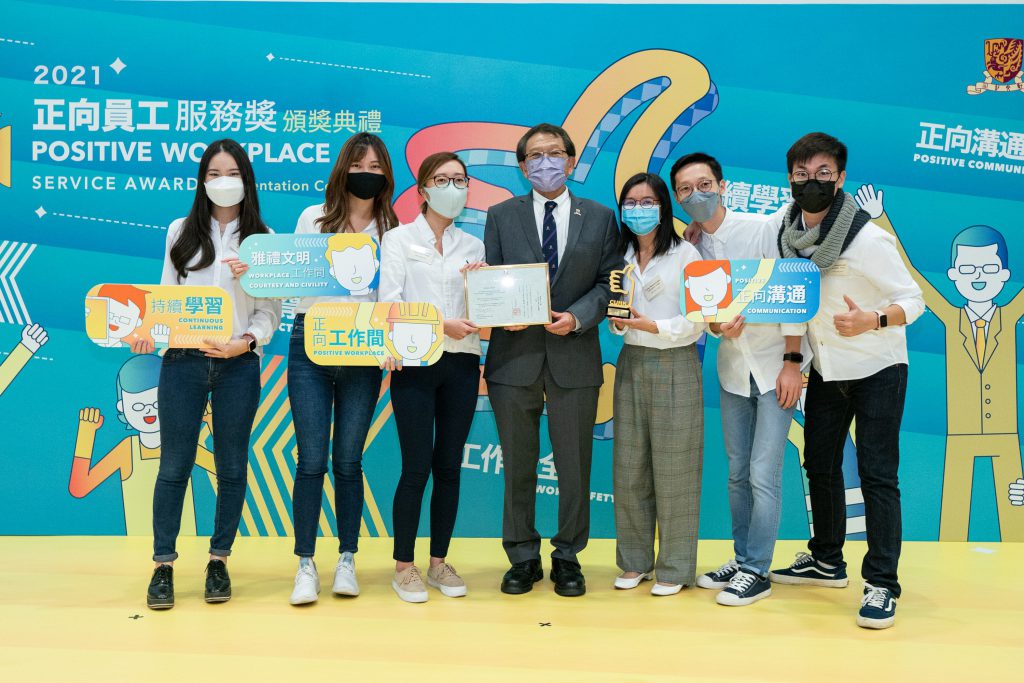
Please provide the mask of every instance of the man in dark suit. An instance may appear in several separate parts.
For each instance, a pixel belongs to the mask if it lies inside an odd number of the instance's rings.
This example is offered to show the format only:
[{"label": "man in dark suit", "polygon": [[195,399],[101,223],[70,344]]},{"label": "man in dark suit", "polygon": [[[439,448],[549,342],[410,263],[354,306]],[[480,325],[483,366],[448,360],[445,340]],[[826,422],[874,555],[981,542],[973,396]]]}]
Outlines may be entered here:
[{"label": "man in dark suit", "polygon": [[577,557],[589,538],[590,482],[593,428],[603,376],[597,325],[605,319],[610,294],[609,273],[623,264],[617,248],[618,227],[611,209],[571,194],[565,184],[576,163],[574,144],[562,127],[541,123],[524,134],[515,151],[521,170],[534,188],[530,194],[511,199],[489,208],[485,230],[486,259],[490,265],[548,262],[551,282],[552,323],[544,326],[514,327],[492,330],[484,372],[502,446],[505,477],[503,545],[512,565],[502,580],[501,591],[512,594],[527,593],[543,575],[535,514],[540,416],[547,400],[549,434],[559,486],[558,530],[551,540],[553,546],[551,578],[559,595],[576,596],[585,594],[585,582]]}]

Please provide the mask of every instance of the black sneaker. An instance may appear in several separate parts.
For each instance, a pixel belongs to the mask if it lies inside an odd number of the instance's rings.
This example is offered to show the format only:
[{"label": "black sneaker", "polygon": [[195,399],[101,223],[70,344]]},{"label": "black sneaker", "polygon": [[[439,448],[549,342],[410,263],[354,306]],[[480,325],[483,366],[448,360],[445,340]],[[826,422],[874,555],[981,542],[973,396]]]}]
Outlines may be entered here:
[{"label": "black sneaker", "polygon": [[717,594],[716,601],[719,605],[730,606],[745,606],[767,597],[771,594],[771,584],[767,578],[747,571],[740,570],[732,578],[726,588]]},{"label": "black sneaker", "polygon": [[708,572],[698,577],[696,583],[698,587],[709,589],[724,589],[740,569],[734,558],[730,560],[714,571]]},{"label": "black sneaker", "polygon": [[206,568],[207,575],[205,585],[205,601],[209,603],[224,602],[229,600],[231,596],[231,582],[224,562],[220,560],[210,560]]},{"label": "black sneaker", "polygon": [[883,629],[891,627],[895,622],[896,599],[888,588],[877,587],[865,582],[863,599],[857,620],[857,625],[864,628],[875,629]]},{"label": "black sneaker", "polygon": [[161,564],[155,568],[147,592],[147,604],[149,608],[157,610],[168,609],[174,607],[173,566],[166,564]]},{"label": "black sneaker", "polygon": [[788,568],[771,571],[769,575],[770,581],[778,584],[799,585],[812,585],[839,588],[845,588],[849,581],[844,567],[826,568],[810,554],[801,552],[797,554],[795,561]]}]

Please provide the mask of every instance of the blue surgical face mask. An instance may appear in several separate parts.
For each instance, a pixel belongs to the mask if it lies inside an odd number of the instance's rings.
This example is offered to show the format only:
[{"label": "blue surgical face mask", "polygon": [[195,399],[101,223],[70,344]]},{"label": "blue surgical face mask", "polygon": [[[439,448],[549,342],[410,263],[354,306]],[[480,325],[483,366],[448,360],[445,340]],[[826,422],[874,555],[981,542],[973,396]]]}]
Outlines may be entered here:
[{"label": "blue surgical face mask", "polygon": [[634,234],[639,235],[644,235],[649,233],[659,225],[660,221],[660,207],[647,208],[635,207],[630,209],[623,209],[622,214],[623,221]]},{"label": "blue surgical face mask", "polygon": [[714,191],[702,192],[696,191],[684,200],[679,203],[693,221],[700,223],[708,221],[713,217],[719,205],[720,197],[719,193]]}]

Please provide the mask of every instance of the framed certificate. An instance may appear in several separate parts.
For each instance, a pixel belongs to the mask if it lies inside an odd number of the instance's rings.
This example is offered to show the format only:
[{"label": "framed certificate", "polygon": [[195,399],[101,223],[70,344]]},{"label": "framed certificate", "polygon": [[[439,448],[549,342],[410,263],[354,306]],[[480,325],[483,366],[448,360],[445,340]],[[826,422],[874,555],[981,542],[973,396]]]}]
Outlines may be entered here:
[{"label": "framed certificate", "polygon": [[502,327],[507,326],[549,324],[551,320],[549,266],[545,263],[535,263],[485,267],[465,272],[465,286],[467,318],[479,327]]}]

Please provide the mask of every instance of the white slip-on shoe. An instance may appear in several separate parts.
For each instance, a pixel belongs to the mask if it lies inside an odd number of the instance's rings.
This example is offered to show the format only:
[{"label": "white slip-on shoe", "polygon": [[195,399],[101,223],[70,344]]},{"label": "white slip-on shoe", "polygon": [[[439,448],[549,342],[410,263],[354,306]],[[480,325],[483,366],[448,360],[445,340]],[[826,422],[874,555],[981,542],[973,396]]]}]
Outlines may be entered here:
[{"label": "white slip-on shoe", "polygon": [[641,582],[651,580],[653,579],[653,573],[647,572],[632,578],[625,578],[621,575],[617,577],[614,582],[614,588],[622,590],[628,590],[633,589],[640,585]]},{"label": "white slip-on shoe", "polygon": [[661,583],[653,583],[651,590],[651,594],[655,596],[669,596],[674,595],[680,592],[682,588],[682,584],[675,584],[665,585]]},{"label": "white slip-on shoe", "polygon": [[359,587],[356,579],[353,553],[349,552],[345,552],[340,557],[336,566],[334,580],[332,589],[334,594],[354,597],[359,595]]},{"label": "white slip-on shoe", "polygon": [[318,595],[320,591],[320,583],[317,571],[314,563],[311,560],[309,563],[301,564],[296,574],[294,588],[290,598],[290,604],[295,605],[300,605],[312,603],[318,599]]}]

